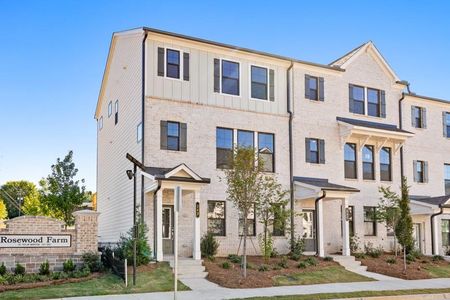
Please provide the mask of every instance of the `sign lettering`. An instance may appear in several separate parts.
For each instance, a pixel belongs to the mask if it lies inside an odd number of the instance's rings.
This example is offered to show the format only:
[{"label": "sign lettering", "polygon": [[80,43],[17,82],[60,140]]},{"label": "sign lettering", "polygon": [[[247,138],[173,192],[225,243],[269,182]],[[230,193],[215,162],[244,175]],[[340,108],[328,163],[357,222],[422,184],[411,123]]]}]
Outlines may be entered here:
[{"label": "sign lettering", "polygon": [[71,235],[50,235],[28,234],[0,234],[0,248],[43,248],[66,247],[71,247]]}]

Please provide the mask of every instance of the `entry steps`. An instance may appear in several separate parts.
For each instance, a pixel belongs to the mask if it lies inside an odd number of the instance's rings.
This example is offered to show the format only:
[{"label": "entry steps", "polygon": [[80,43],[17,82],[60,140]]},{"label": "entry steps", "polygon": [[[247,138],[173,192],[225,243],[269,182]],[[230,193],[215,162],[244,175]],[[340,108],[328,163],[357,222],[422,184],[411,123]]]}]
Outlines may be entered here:
[{"label": "entry steps", "polygon": [[351,272],[356,273],[363,276],[375,279],[380,281],[385,280],[401,280],[403,279],[388,276],[372,272],[367,271],[367,266],[362,266],[360,261],[355,260],[355,256],[345,256],[336,255],[332,256],[333,260],[337,262],[347,270]]},{"label": "entry steps", "polygon": [[[178,257],[178,278],[182,279],[201,278],[205,278],[209,274],[205,271],[205,267],[203,265],[203,260],[195,260],[191,258],[186,258]],[[174,268],[174,260],[173,256],[169,257],[164,257],[164,261],[168,261],[173,270]]]}]

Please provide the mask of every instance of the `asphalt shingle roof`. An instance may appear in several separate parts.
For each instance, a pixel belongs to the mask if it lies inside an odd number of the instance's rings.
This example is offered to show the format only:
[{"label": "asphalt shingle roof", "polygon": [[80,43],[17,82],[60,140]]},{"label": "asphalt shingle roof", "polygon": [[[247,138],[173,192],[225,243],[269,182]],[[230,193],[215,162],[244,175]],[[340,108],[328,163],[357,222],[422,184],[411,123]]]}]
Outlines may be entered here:
[{"label": "asphalt shingle roof", "polygon": [[336,184],[332,183],[329,182],[328,179],[317,178],[305,177],[294,177],[294,181],[307,184],[321,188],[322,190],[337,191],[359,192],[359,190],[355,188]]}]

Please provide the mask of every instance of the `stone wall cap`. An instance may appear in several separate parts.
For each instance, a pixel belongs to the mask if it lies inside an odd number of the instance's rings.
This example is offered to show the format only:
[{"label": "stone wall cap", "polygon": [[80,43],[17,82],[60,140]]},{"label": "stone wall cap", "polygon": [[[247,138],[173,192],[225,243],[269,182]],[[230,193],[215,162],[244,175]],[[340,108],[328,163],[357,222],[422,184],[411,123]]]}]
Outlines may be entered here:
[{"label": "stone wall cap", "polygon": [[18,222],[29,219],[37,219],[46,220],[65,225],[64,221],[53,218],[46,216],[39,216],[27,215],[23,215],[25,216],[21,216],[6,220],[4,220],[4,223],[7,224]]},{"label": "stone wall cap", "polygon": [[81,215],[99,215],[100,213],[96,211],[87,209],[83,209],[85,210],[79,210],[74,212],[73,214],[74,216]]}]

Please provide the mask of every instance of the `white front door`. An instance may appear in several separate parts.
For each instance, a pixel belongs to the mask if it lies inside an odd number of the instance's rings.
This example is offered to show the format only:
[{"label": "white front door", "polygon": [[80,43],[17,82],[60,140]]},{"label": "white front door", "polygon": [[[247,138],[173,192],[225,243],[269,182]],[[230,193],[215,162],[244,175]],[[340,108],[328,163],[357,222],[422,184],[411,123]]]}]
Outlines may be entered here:
[{"label": "white front door", "polygon": [[415,249],[420,251],[422,254],[421,239],[421,224],[419,223],[414,223],[413,225],[413,229],[414,247]]}]

